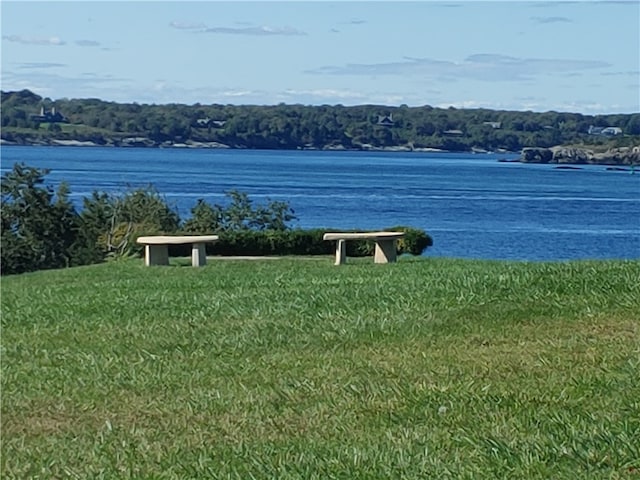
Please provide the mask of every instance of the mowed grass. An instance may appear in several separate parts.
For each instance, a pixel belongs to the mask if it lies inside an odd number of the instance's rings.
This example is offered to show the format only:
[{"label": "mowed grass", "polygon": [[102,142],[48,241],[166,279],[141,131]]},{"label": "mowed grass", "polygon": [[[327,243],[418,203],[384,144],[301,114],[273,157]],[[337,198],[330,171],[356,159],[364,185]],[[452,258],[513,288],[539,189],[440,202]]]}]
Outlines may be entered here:
[{"label": "mowed grass", "polygon": [[281,479],[494,478],[524,479],[640,478],[640,261],[530,263],[401,258],[397,264],[375,265],[365,258],[336,268],[329,257],[248,261],[211,259],[205,268],[195,269],[179,261],[170,267],[144,267],[139,259],[94,266],[2,278],[2,478],[194,478]]}]

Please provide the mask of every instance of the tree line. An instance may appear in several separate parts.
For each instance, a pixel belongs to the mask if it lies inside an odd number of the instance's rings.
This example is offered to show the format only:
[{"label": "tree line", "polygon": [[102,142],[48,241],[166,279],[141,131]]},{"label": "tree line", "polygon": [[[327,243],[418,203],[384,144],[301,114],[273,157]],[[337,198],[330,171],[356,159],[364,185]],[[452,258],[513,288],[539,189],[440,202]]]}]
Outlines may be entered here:
[{"label": "tree line", "polygon": [[[271,106],[214,104],[206,105],[116,103],[95,99],[50,99],[41,97],[28,90],[2,93],[2,140],[19,144],[43,142],[52,139],[92,142],[99,145],[129,145],[132,138],[145,145],[155,146],[184,142],[216,143],[235,148],[276,149],[319,149],[336,148],[357,149],[380,148],[431,148],[452,151],[469,151],[474,149],[518,151],[526,147],[549,147],[557,145],[580,145],[618,147],[640,144],[640,114],[583,115],[579,113],[514,111],[422,107],[367,105],[354,106],[330,105],[313,106],[280,104]],[[66,122],[43,122],[37,118],[40,111],[53,109],[65,116]],[[588,133],[613,127],[614,135]]]}]

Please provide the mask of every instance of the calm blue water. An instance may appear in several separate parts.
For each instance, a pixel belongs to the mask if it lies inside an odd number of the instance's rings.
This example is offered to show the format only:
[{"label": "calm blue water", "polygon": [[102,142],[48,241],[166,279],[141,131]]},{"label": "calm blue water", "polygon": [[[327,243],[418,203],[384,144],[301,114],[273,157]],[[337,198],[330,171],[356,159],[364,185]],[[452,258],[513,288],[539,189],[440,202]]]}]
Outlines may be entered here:
[{"label": "calm blue water", "polygon": [[70,185],[74,202],[80,207],[82,198],[90,195],[93,190],[124,192],[129,188],[153,184],[186,219],[199,197],[211,203],[225,203],[224,192],[235,189],[245,192],[258,204],[270,199],[287,201],[299,218],[292,226],[376,229],[406,224],[426,230],[434,239],[434,246],[424,253],[428,256],[493,259],[544,260],[640,258],[640,175],[608,170],[603,166],[585,166],[578,170],[557,169],[552,165],[526,165],[518,163],[500,163],[498,159],[513,159],[517,154],[486,154],[278,151],[95,148],[91,147],[20,147],[2,146],[1,151],[1,171],[6,173],[16,161],[52,170],[47,181],[55,186],[63,179]]}]

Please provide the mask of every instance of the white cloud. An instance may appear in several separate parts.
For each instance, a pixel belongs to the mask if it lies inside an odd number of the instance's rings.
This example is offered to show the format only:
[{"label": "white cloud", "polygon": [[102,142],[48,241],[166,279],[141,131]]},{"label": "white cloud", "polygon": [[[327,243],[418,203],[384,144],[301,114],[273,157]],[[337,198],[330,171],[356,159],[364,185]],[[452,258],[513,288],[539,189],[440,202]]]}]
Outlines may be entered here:
[{"label": "white cloud", "polygon": [[256,94],[256,92],[249,90],[226,90],[228,91],[223,91],[219,93],[221,95],[225,97],[244,97],[251,96]]},{"label": "white cloud", "polygon": [[28,62],[24,63],[18,64],[18,68],[23,69],[44,69],[51,68],[66,67],[66,64],[47,62]]},{"label": "white cloud", "polygon": [[214,27],[206,28],[204,31],[208,33],[223,34],[251,35],[256,36],[266,36],[277,35],[292,36],[307,35],[306,33],[291,27],[253,26],[255,27]]},{"label": "white cloud", "polygon": [[202,30],[207,28],[205,24],[201,22],[190,22],[172,21],[169,25],[174,28],[182,30]]},{"label": "white cloud", "polygon": [[550,16],[546,17],[534,16],[536,17],[531,17],[531,20],[537,23],[543,24],[556,23],[569,23],[573,22],[568,18],[566,17],[556,16]]},{"label": "white cloud", "polygon": [[56,46],[65,45],[66,42],[56,36],[48,37],[34,37],[22,35],[3,35],[2,39],[12,42],[30,45],[51,45]]},{"label": "white cloud", "polygon": [[368,76],[379,75],[387,75],[410,76],[452,80],[461,78],[491,81],[527,80],[538,75],[564,73],[592,69],[604,68],[611,65],[606,62],[595,60],[585,60],[538,58],[519,58],[496,54],[473,54],[459,62],[446,61],[428,58],[406,58],[401,61],[375,64],[349,64],[341,66],[324,66],[305,73],[332,75],[364,75]]},{"label": "white cloud", "polygon": [[241,27],[209,27],[205,24],[201,22],[190,22],[172,21],[169,25],[173,28],[181,30],[190,30],[216,34],[246,35],[253,36],[271,36],[276,35],[291,36],[308,35],[304,32],[289,26],[277,27],[265,25],[259,26],[252,26],[245,22],[235,22]]},{"label": "white cloud", "polygon": [[287,89],[282,92],[274,94],[276,101],[271,103],[276,103],[280,102],[306,104],[310,105],[325,104],[335,105],[336,104],[352,105],[371,104],[377,104],[392,105],[410,102],[406,95],[389,92],[366,92],[358,90],[346,89]]},{"label": "white cloud", "polygon": [[77,46],[86,47],[95,47],[100,46],[100,43],[96,41],[90,40],[80,39],[82,40],[77,40],[74,42]]},{"label": "white cloud", "polygon": [[600,74],[603,76],[630,76],[636,78],[640,78],[640,71],[626,71],[622,72],[604,72]]},{"label": "white cloud", "polygon": [[119,89],[129,80],[106,75],[87,73],[77,77],[73,77],[49,72],[30,71],[26,73],[17,73],[2,69],[2,90],[20,90],[27,88],[41,95],[56,95],[60,97],[78,98],[103,97],[102,93],[110,88]]},{"label": "white cloud", "polygon": [[357,92],[350,90],[326,89],[310,89],[304,90],[288,89],[283,92],[289,96],[305,96],[321,98],[365,98],[365,95],[361,92]]}]

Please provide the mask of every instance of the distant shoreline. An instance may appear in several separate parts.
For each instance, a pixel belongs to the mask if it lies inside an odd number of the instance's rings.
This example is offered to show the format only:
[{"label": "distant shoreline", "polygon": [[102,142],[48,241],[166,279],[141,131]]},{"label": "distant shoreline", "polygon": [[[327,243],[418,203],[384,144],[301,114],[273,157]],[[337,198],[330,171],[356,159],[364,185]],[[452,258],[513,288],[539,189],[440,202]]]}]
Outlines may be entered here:
[{"label": "distant shoreline", "polygon": [[[541,147],[528,147],[519,152],[497,151],[497,152],[475,149],[468,151],[455,151],[432,148],[413,148],[408,146],[377,147],[370,145],[364,145],[360,148],[348,148],[342,145],[332,145],[321,148],[307,147],[309,148],[286,149],[282,151],[328,151],[363,152],[404,152],[481,154],[512,154],[516,157],[512,159],[501,159],[500,162],[569,165],[602,165],[627,167],[640,165],[640,146],[612,148],[604,152],[595,153],[592,149],[563,146],[558,146],[549,148]],[[158,143],[144,137],[130,137],[119,142],[113,141],[106,144],[100,144],[90,141],[51,139],[45,141],[25,139],[25,143],[11,142],[4,139],[0,139],[0,145],[25,147],[36,146],[73,147],[134,148],[198,149],[262,150],[249,148],[242,146],[231,146],[215,142],[202,142],[188,141],[184,143],[166,142]]]},{"label": "distant shoreline", "polygon": [[[94,147],[117,148],[155,148],[188,149],[222,149],[245,150],[265,150],[259,149],[249,148],[245,146],[232,146],[216,142],[201,142],[189,141],[184,143],[168,142],[158,143],[146,138],[136,138],[134,139],[125,139],[119,142],[112,141],[105,144],[100,144],[90,141],[51,139],[46,141],[40,140],[28,140],[24,143],[14,142],[8,141],[4,139],[0,139],[0,145],[15,146],[55,146]],[[335,145],[322,148],[307,147],[292,149],[283,149],[281,150],[330,151],[373,151],[396,152],[419,152],[442,153],[457,153],[452,151],[434,148],[426,148],[402,146],[382,147],[378,147],[367,145],[362,148],[348,148],[342,145]],[[484,151],[481,153],[512,153],[517,154],[517,152],[490,152]],[[479,153],[477,152],[469,151],[464,153]]]}]

